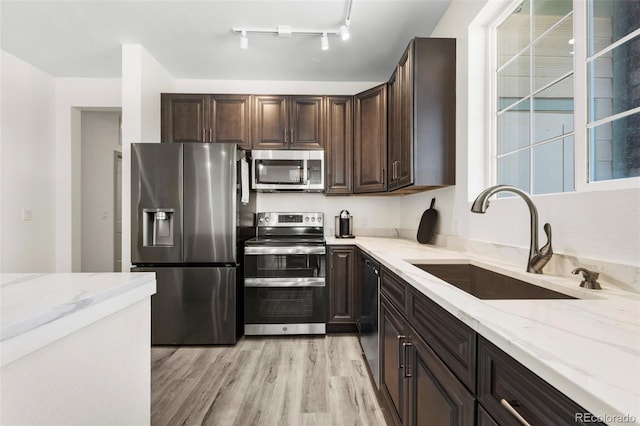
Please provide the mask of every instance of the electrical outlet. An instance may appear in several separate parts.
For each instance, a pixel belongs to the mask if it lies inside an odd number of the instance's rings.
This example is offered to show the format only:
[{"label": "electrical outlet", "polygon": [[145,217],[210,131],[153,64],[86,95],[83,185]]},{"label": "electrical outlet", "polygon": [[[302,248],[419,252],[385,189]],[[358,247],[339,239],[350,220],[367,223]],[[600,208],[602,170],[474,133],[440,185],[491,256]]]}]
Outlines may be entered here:
[{"label": "electrical outlet", "polygon": [[30,208],[22,208],[22,221],[31,221],[32,219],[32,209]]}]

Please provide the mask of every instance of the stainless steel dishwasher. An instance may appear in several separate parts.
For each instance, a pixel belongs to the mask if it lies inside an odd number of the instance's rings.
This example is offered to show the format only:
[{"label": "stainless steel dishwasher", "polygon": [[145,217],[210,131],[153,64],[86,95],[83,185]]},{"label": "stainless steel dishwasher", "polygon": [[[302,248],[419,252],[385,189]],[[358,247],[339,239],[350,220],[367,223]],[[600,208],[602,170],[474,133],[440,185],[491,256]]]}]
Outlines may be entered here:
[{"label": "stainless steel dishwasher", "polygon": [[360,335],[360,342],[377,388],[379,388],[379,334],[378,336],[379,322],[380,268],[379,263],[369,256],[360,251],[360,277],[361,281],[360,286],[360,316],[358,320]]}]

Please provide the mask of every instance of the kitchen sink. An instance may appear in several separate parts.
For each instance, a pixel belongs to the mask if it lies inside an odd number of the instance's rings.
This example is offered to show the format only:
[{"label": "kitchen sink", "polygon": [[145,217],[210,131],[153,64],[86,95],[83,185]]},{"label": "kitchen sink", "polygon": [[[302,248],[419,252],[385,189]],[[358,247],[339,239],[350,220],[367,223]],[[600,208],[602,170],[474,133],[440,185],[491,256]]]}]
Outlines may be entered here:
[{"label": "kitchen sink", "polygon": [[575,299],[577,298],[538,286],[470,264],[415,264],[413,265],[480,299]]}]

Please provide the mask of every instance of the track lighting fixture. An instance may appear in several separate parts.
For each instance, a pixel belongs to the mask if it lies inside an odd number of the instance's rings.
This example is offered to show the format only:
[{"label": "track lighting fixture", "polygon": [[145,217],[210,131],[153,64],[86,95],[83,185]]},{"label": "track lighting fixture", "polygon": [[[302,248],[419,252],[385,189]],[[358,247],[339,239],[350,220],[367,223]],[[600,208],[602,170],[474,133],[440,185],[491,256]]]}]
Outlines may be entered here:
[{"label": "track lighting fixture", "polygon": [[246,31],[242,31],[241,34],[240,45],[241,49],[245,49],[244,50],[248,49],[248,39],[246,33]]},{"label": "track lighting fixture", "polygon": [[342,40],[345,41],[349,39],[350,35],[348,28],[346,25],[342,25],[340,28],[340,35]]},{"label": "track lighting fixture", "polygon": [[250,28],[244,27],[236,28],[232,28],[232,32],[241,34],[240,45],[241,49],[248,49],[248,42],[247,33],[277,35],[281,37],[288,37],[296,35],[317,36],[321,36],[321,50],[329,50],[329,45],[328,36],[340,36],[343,41],[349,40],[350,36],[349,30],[351,9],[353,0],[348,0],[347,12],[344,23],[337,29],[308,29],[296,30],[287,25],[281,25],[274,28]]},{"label": "track lighting fixture", "polygon": [[321,48],[324,52],[325,51],[329,49],[329,43],[326,31],[322,36],[321,39]]}]

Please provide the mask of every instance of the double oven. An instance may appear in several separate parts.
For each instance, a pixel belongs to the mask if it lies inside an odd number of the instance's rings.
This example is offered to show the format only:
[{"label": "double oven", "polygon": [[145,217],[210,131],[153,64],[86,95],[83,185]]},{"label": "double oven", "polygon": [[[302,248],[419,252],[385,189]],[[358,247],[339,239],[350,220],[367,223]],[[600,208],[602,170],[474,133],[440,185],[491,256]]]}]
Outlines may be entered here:
[{"label": "double oven", "polygon": [[326,334],[326,246],[324,236],[324,222],[323,213],[262,212],[257,215],[256,237],[245,242],[244,269],[244,309],[245,335],[312,334]]}]

